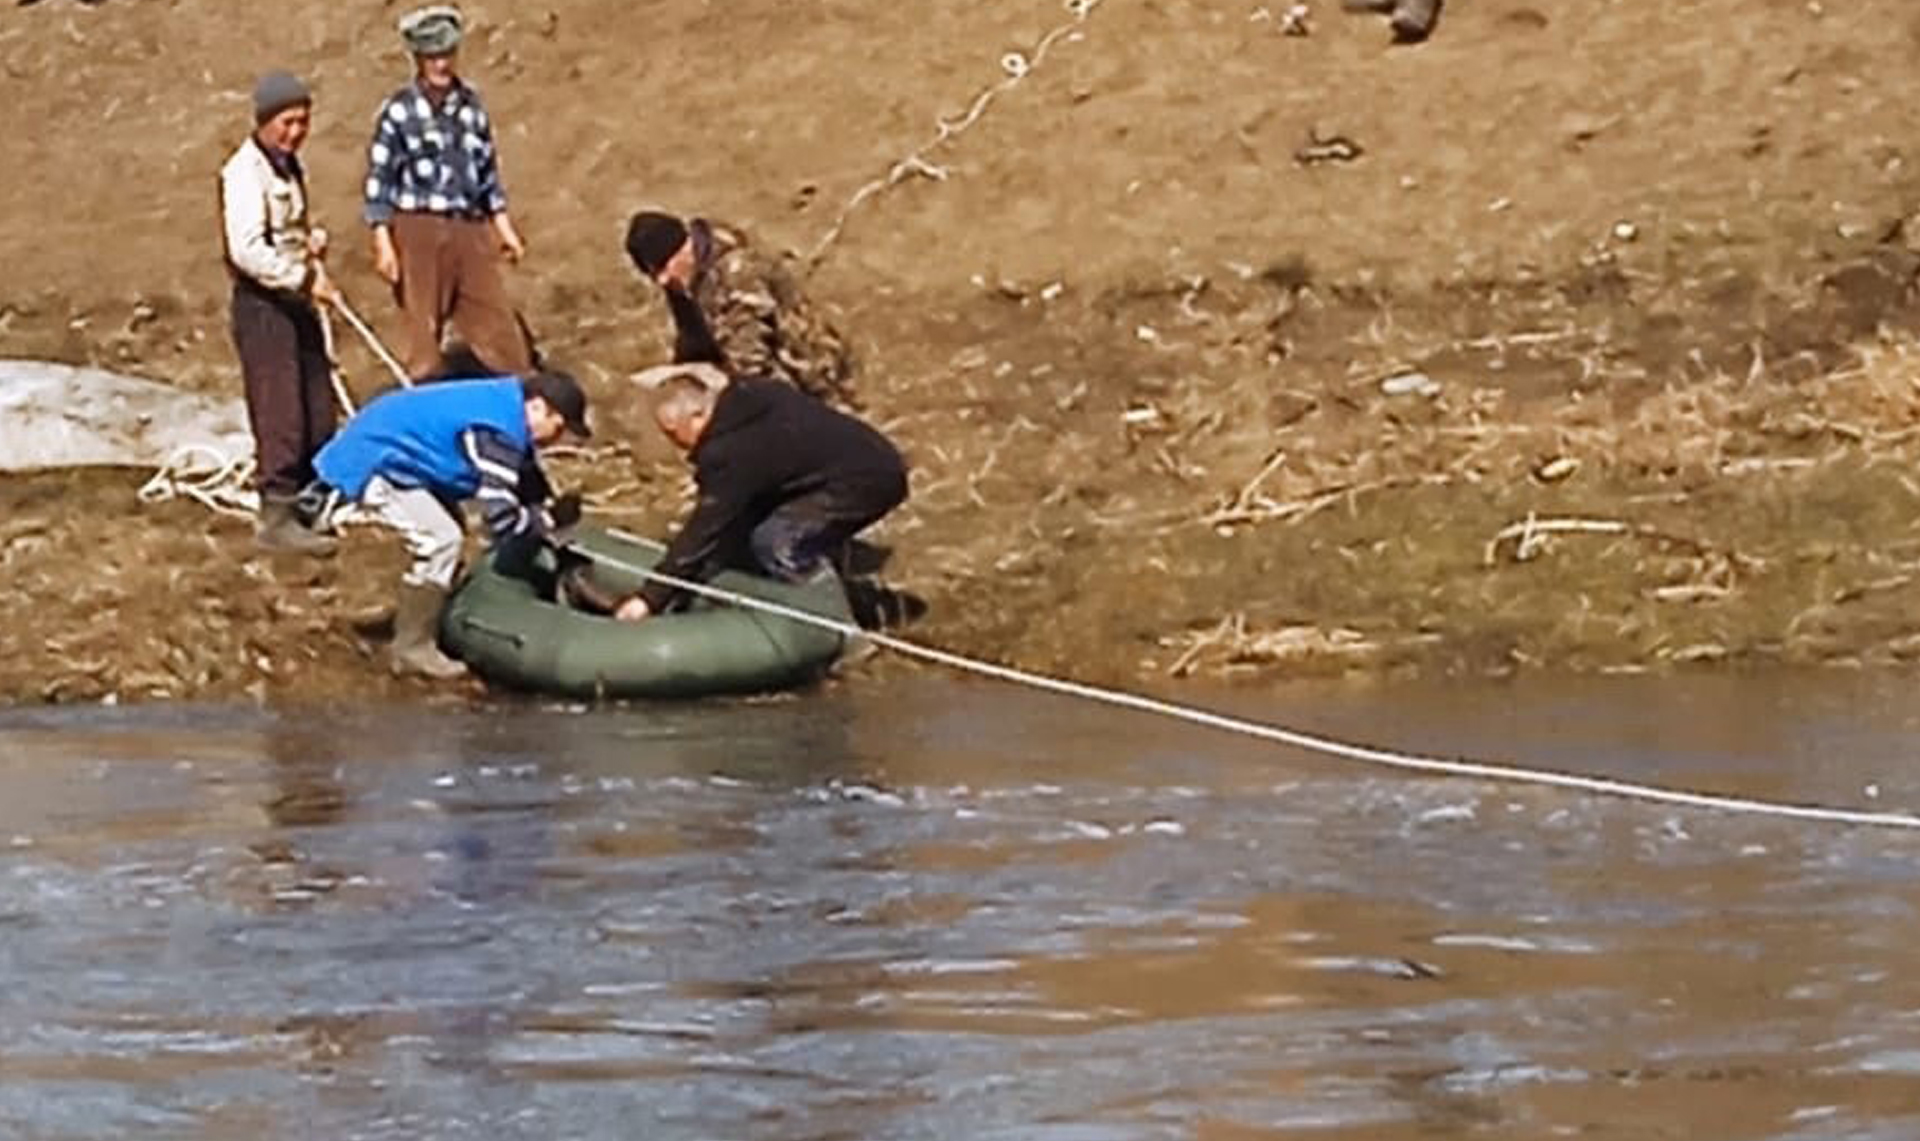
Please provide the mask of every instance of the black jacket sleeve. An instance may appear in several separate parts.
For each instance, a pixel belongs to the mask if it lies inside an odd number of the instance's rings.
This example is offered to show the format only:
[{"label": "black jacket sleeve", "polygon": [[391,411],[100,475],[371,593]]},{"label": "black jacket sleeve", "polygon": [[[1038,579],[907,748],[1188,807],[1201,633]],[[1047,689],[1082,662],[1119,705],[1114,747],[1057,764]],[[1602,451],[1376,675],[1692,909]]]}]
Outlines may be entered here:
[{"label": "black jacket sleeve", "polygon": [[534,454],[515,445],[505,436],[488,428],[472,428],[461,434],[462,449],[479,474],[479,487],[476,495],[487,531],[496,545],[518,538],[541,536],[544,532],[544,522],[539,507],[551,490]]},{"label": "black jacket sleeve", "polygon": [[673,364],[706,363],[725,368],[724,354],[697,300],[690,292],[671,287],[665,291],[675,325],[676,335]]},{"label": "black jacket sleeve", "polygon": [[[660,573],[697,581],[704,578],[725,550],[741,541],[752,526],[750,494],[724,462],[706,461],[698,471],[699,493],[695,506],[655,569]],[[659,580],[650,580],[639,593],[653,613],[660,613],[680,599],[684,592]]]}]

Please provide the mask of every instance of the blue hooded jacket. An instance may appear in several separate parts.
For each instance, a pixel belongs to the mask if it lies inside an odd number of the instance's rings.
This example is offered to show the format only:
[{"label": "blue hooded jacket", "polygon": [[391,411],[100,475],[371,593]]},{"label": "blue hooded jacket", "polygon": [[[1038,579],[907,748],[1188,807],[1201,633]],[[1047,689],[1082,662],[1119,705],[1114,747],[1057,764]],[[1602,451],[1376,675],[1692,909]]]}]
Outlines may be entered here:
[{"label": "blue hooded jacket", "polygon": [[423,489],[448,500],[465,500],[479,493],[483,477],[470,442],[473,434],[497,436],[530,462],[532,447],[521,383],[515,378],[446,381],[393,390],[375,399],[349,420],[313,460],[319,478],[348,499],[359,500],[375,475],[398,487]]}]

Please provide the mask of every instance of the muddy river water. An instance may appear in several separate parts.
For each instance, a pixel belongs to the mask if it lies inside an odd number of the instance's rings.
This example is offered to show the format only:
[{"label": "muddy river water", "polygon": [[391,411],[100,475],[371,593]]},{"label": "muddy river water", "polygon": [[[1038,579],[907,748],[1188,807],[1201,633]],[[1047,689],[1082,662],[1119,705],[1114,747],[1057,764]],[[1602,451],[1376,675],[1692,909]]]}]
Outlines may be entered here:
[{"label": "muddy river water", "polygon": [[[1920,1137],[1920,835],[1747,818],[1368,770],[1265,744],[991,686],[922,679],[782,700],[589,713],[527,707],[290,713],[206,707],[0,713],[0,1138],[1036,1139],[1042,1141],[1287,1138],[1898,1139]],[[1829,675],[1296,687],[1202,695],[1215,707],[1369,743],[1760,795],[1888,808],[1920,806],[1920,679]]]}]

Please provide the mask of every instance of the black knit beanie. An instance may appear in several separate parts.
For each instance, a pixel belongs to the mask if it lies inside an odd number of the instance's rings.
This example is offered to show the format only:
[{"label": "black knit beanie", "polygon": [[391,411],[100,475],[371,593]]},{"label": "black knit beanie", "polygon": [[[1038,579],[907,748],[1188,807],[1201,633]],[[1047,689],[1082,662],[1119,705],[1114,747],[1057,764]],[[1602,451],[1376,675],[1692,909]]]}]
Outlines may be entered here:
[{"label": "black knit beanie", "polygon": [[654,211],[642,211],[634,215],[629,224],[626,241],[627,252],[638,269],[649,277],[656,275],[683,245],[688,236],[688,230],[682,220],[674,216]]}]

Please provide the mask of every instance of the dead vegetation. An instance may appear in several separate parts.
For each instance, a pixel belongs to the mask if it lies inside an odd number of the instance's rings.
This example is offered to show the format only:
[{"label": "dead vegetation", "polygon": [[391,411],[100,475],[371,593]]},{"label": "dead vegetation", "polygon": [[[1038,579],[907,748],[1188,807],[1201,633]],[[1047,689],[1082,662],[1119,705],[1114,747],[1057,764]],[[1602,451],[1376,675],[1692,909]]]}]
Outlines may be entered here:
[{"label": "dead vegetation", "polygon": [[[614,0],[556,0],[550,12],[492,12],[474,67],[505,130],[510,183],[536,250],[514,282],[550,356],[581,374],[597,399],[598,447],[555,464],[606,518],[657,532],[685,505],[685,483],[619,378],[668,352],[665,314],[618,254],[617,220],[650,201],[742,222],[767,246],[820,255],[809,284],[859,342],[866,406],[915,461],[915,499],[885,527],[890,580],[933,604],[913,635],[962,651],[1107,681],[1363,670],[1659,669],[1687,663],[1886,663],[1920,654],[1911,605],[1916,560],[1916,256],[1897,222],[1920,196],[1907,146],[1913,83],[1896,0],[1864,0],[1847,14],[1719,0],[1677,10],[1620,4],[1525,15],[1463,4],[1430,44],[1384,55],[1366,22],[1317,19],[1306,37],[1206,5],[840,6],[805,21],[772,0],[746,0],[672,26],[636,26]],[[362,123],[399,74],[389,21],[291,0],[212,15],[175,6],[35,7],[0,34],[16,122],[0,150],[25,177],[0,182],[0,223],[17,255],[0,300],[0,351],[132,371],[205,391],[237,392],[205,182],[233,140],[257,45],[294,28],[286,62],[310,68],[326,96],[311,158],[319,212],[343,236],[356,214]],[[389,686],[353,616],[381,602],[398,553],[370,536],[325,568],[287,567],[254,558],[244,528],[183,505],[135,506],[138,476],[109,474],[0,483],[0,626],[29,650],[0,657],[0,694],[24,701],[179,696],[327,699]],[[335,269],[375,324],[388,320],[361,240],[341,241]],[[656,58],[704,59],[731,82],[688,85]],[[100,237],[131,227],[143,241],[102,274]],[[378,369],[351,343],[344,363],[365,394]],[[155,84],[154,58],[198,61]],[[121,193],[127,168],[146,172],[138,202]]]},{"label": "dead vegetation", "polygon": [[[1353,576],[1322,582],[1315,606],[1278,611],[1271,591],[1224,616],[1159,640],[1174,656],[1148,662],[1175,675],[1241,672],[1264,663],[1342,669],[1458,653],[1482,668],[1561,665],[1635,671],[1672,663],[1741,660],[1850,664],[1907,660],[1920,640],[1920,619],[1907,610],[1920,542],[1920,486],[1911,474],[1920,458],[1920,353],[1909,340],[1862,346],[1851,364],[1797,385],[1777,382],[1761,367],[1648,394],[1628,415],[1579,394],[1517,410],[1495,389],[1380,395],[1367,411],[1379,434],[1330,451],[1318,433],[1302,432],[1195,520],[1164,525],[1169,535],[1207,526],[1231,543],[1258,543],[1263,533],[1304,530],[1325,513],[1340,521],[1304,543],[1288,535],[1273,546],[1308,556],[1333,544]],[[1425,616],[1412,624],[1388,620],[1396,598],[1423,597]],[[1450,512],[1452,527],[1435,528],[1422,517],[1431,509]],[[1394,409],[1408,399],[1422,403],[1417,417]],[[1491,638],[1492,661],[1470,649]],[[1315,609],[1337,618],[1312,622]]]},{"label": "dead vegetation", "polygon": [[[1349,302],[1298,266],[1223,283],[1139,281],[1099,293],[988,290],[969,307],[943,364],[873,391],[873,415],[914,457],[915,497],[879,537],[896,552],[886,577],[933,604],[913,635],[962,651],[1102,680],[1405,670],[1654,669],[1697,663],[1893,664],[1920,655],[1920,623],[1907,615],[1920,557],[1920,342],[1890,331],[1817,374],[1750,355],[1742,368],[1635,384],[1646,351],[1571,306],[1508,335],[1447,329],[1426,306],[1382,295]],[[13,588],[0,619],[45,649],[0,673],[0,688],[26,701],[233,695],[272,698],[364,692],[381,648],[353,616],[379,609],[398,552],[367,534],[336,565],[288,566],[252,556],[245,526],[181,503],[146,509],[132,502],[137,476],[47,476],[8,484],[0,566]],[[685,473],[645,428],[643,406],[613,399],[596,446],[553,456],[559,482],[584,488],[599,516],[640,531],[662,531],[688,502]],[[1575,380],[1546,385],[1510,367],[1523,356],[1533,370]],[[1482,328],[1489,315],[1448,310],[1451,319]],[[1276,349],[1276,314],[1291,343]]]}]

